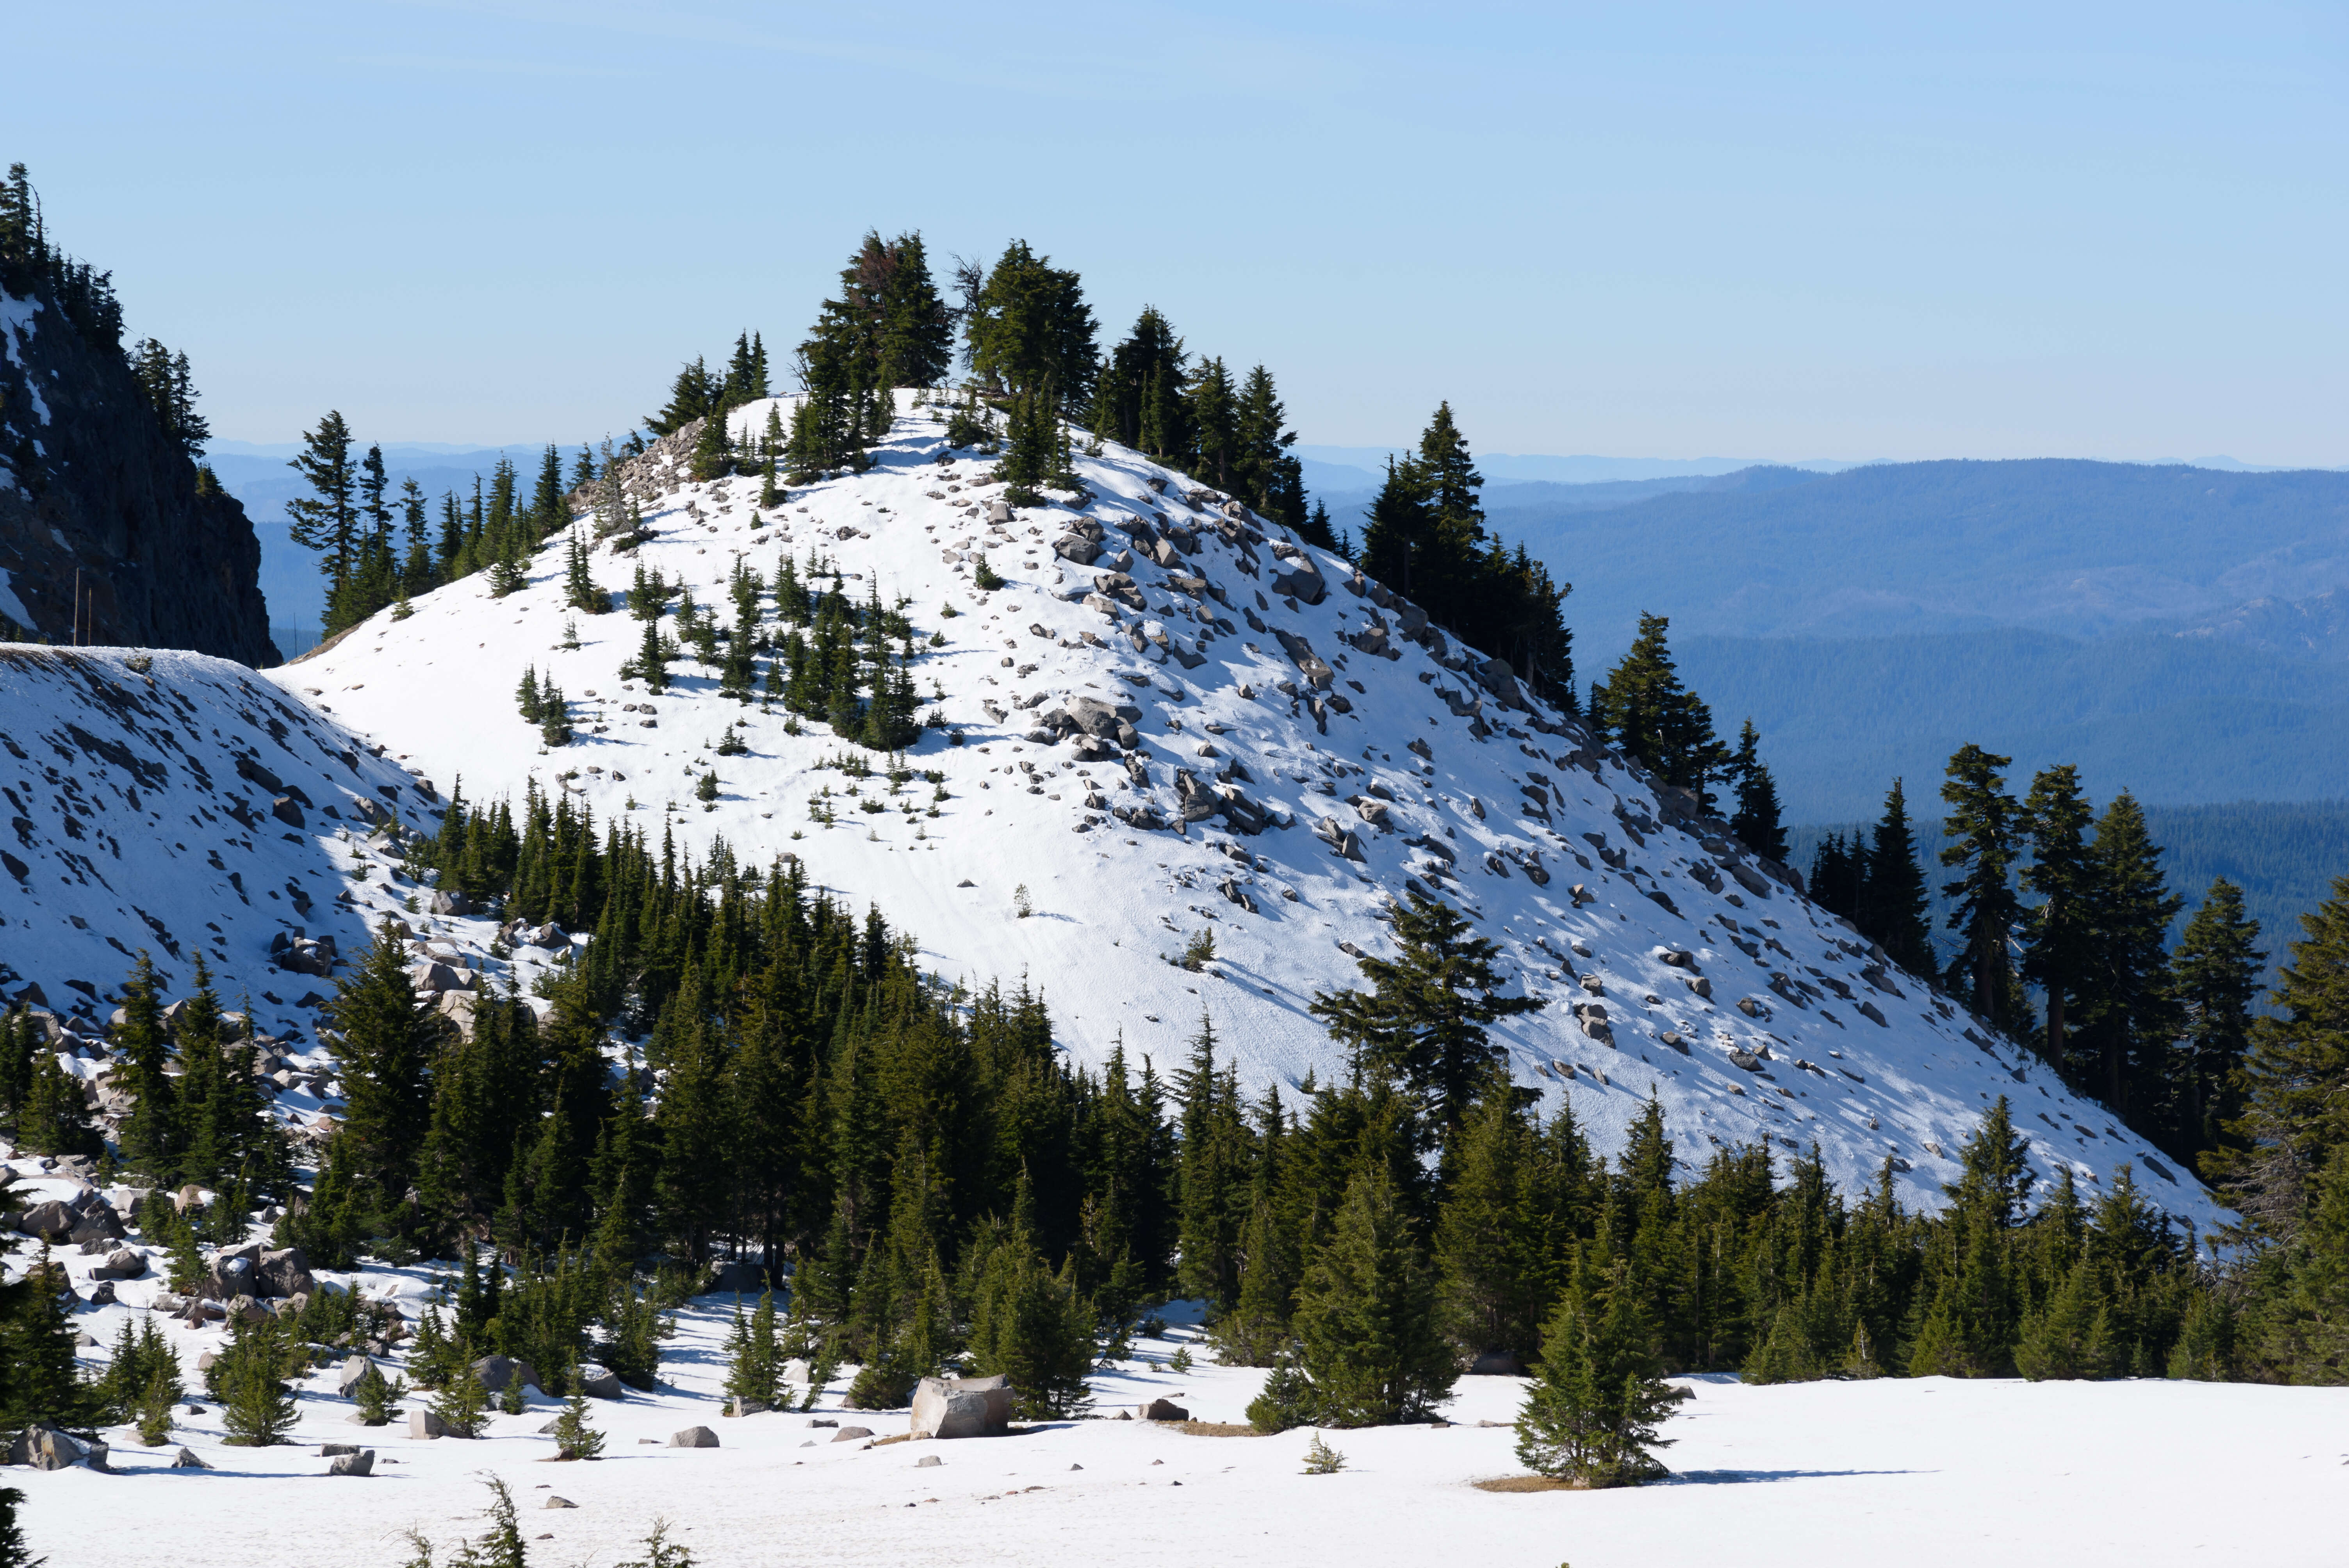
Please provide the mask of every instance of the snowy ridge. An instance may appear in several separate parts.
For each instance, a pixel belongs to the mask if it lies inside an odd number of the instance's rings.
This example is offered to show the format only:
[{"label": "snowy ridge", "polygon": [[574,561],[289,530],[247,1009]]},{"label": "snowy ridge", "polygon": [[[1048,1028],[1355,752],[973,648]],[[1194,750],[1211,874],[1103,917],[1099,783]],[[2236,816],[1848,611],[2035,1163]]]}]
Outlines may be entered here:
[{"label": "snowy ridge", "polygon": [[[537,556],[529,586],[501,601],[476,577],[420,598],[406,622],[384,614],[273,678],[477,800],[538,785],[698,846],[720,837],[744,860],[799,855],[814,882],[903,922],[946,980],[1029,979],[1047,995],[1065,1048],[1097,1062],[1117,1039],[1165,1065],[1206,1013],[1253,1085],[1339,1069],[1341,1057],[1306,1010],[1312,995],[1356,983],[1355,954],[1392,950],[1382,913],[1415,884],[1469,912],[1547,1010],[1497,1028],[1518,1080],[1572,1101],[1600,1148],[1611,1150],[1651,1093],[1692,1171],[1716,1147],[1764,1139],[1785,1152],[1817,1142],[1837,1181],[1856,1188],[1893,1156],[1909,1201],[1932,1206],[1988,1099],[2012,1095],[2044,1176],[2064,1164],[2092,1184],[2132,1161],[2150,1199],[2202,1225],[2219,1212],[2204,1189],[1819,912],[1674,790],[1662,790],[1346,565],[1124,448],[1079,460],[1079,503],[1007,509],[988,461],[947,452],[936,411],[907,403],[870,471],[811,486],[762,512],[754,479],[695,485],[676,474],[684,431],[631,469],[646,513],[643,542],[602,542],[591,558],[601,586],[622,591],[640,563],[722,608],[738,555],[771,586],[780,557],[831,562],[853,600],[874,590],[944,643],[918,648],[915,681],[968,744],[929,729],[907,761],[943,775],[944,798],[828,768],[842,741],[718,695],[719,671],[684,657],[663,695],[619,677],[644,629],[625,613],[575,616],[564,608],[561,541]],[[575,743],[548,751],[511,695],[530,665],[571,697]],[[1209,928],[1216,955],[1196,974],[1165,961]],[[691,785],[714,767],[721,797],[704,811]],[[748,756],[716,756],[724,731],[739,723]],[[743,436],[764,427],[763,403],[734,412]],[[982,557],[1007,584],[990,594],[974,585]]]},{"label": "snowy ridge", "polygon": [[[185,995],[197,952],[204,954],[225,1006],[253,1006],[256,1031],[296,1040],[334,988],[326,948],[293,949],[292,938],[331,939],[344,964],[358,958],[381,913],[405,913],[409,889],[386,882],[398,852],[386,830],[395,820],[427,825],[438,792],[429,781],[378,755],[332,720],[235,662],[184,652],[0,645],[0,799],[8,809],[0,841],[0,997],[42,1004],[94,1034],[139,950],[149,952],[165,996]],[[480,923],[442,922],[453,961],[479,966],[492,933]]]}]

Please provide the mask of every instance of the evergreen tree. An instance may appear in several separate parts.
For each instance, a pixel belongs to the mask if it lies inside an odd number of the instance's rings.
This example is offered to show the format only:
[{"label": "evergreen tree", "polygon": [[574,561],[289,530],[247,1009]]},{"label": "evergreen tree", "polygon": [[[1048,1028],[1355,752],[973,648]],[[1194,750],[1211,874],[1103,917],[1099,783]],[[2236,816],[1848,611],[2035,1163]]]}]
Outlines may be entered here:
[{"label": "evergreen tree", "polygon": [[1667,1473],[1652,1450],[1671,1444],[1657,1430],[1674,1405],[1689,1396],[1659,1377],[1650,1335],[1624,1262],[1616,1262],[1602,1286],[1591,1278],[1591,1269],[1578,1258],[1571,1283],[1545,1329],[1541,1364],[1516,1423],[1518,1459],[1539,1474],[1592,1488],[1640,1484]]},{"label": "evergreen tree", "polygon": [[1095,325],[1076,272],[1051,268],[1049,257],[1039,256],[1024,241],[1013,241],[989,271],[962,320],[968,360],[972,372],[988,385],[1013,395],[1033,393],[1051,385],[1063,407],[1089,403],[1096,364]]},{"label": "evergreen tree", "polygon": [[605,1435],[591,1427],[583,1372],[576,1364],[570,1370],[567,1399],[554,1425],[558,1460],[578,1460],[598,1459],[605,1442]]},{"label": "evergreen tree", "polygon": [[351,614],[350,587],[358,567],[361,543],[349,429],[339,412],[330,411],[312,431],[304,432],[305,448],[289,463],[316,493],[290,498],[284,503],[288,521],[288,537],[297,545],[322,552],[321,569],[327,583],[326,634],[331,634],[364,617]]},{"label": "evergreen tree", "polygon": [[2277,1297],[2262,1315],[2261,1351],[2267,1364],[2292,1382],[2336,1387],[2349,1384],[2349,1144],[2336,1143],[2313,1182],[2312,1201],[2292,1240],[2281,1250]]},{"label": "evergreen tree", "polygon": [[2229,1141],[2225,1128],[2241,1115],[2241,1069],[2250,1044],[2252,1007],[2268,954],[2254,947],[2261,933],[2260,923],[2246,916],[2240,889],[2222,876],[2214,881],[2184,932],[2171,960],[2176,997],[2184,1023],[2176,1078],[2180,1100],[2175,1135],[2168,1151],[2198,1163]]},{"label": "evergreen tree", "polygon": [[1758,757],[1758,735],[1750,717],[1743,722],[1736,748],[1727,766],[1728,778],[1733,782],[1736,805],[1730,825],[1733,834],[1749,848],[1765,859],[1783,862],[1788,855],[1787,842],[1780,820],[1780,806],[1773,778]]},{"label": "evergreen tree", "polygon": [[1499,995],[1504,982],[1495,967],[1499,946],[1473,934],[1471,923],[1447,905],[1413,893],[1395,910],[1394,933],[1402,950],[1396,959],[1362,958],[1357,964],[1372,989],[1315,995],[1309,1010],[1353,1052],[1360,1066],[1392,1078],[1413,1096],[1421,1112],[1445,1133],[1457,1130],[1478,1087],[1499,1057],[1483,1026],[1540,1010],[1546,1004],[1538,997]]},{"label": "evergreen tree", "polygon": [[2158,861],[2162,851],[2152,841],[2140,806],[2123,790],[2100,817],[2092,850],[2092,934],[2086,964],[2076,989],[2081,1007],[2076,1047],[2066,1062],[2075,1082],[2098,1094],[2116,1113],[2149,1130],[2158,1127],[2168,1111],[2168,1086],[2163,1079],[2178,1024],[2166,948],[2167,932],[2184,902],[2168,892]]},{"label": "evergreen tree", "polygon": [[1930,907],[1923,868],[1918,860],[1901,779],[1896,779],[1888,793],[1884,812],[1873,830],[1873,839],[1865,854],[1861,890],[1853,915],[1862,931],[1883,947],[1894,962],[1913,974],[1930,978],[1938,968],[1930,939]]},{"label": "evergreen tree", "polygon": [[1593,687],[1588,713],[1594,731],[1646,764],[1666,783],[1692,790],[1709,810],[1714,802],[1709,786],[1733,765],[1732,754],[1716,738],[1708,706],[1682,685],[1667,644],[1668,618],[1643,613],[1632,647],[1603,683]]},{"label": "evergreen tree", "polygon": [[1993,1026],[2013,1032],[2024,1021],[2023,1006],[2009,952],[2009,940],[2019,918],[2019,904],[2008,880],[2017,851],[2018,805],[2005,790],[2002,771],[2012,761],[1970,743],[1951,757],[1941,795],[1951,810],[1944,822],[1944,834],[1952,841],[1940,851],[1940,863],[1961,873],[1941,891],[1958,903],[1948,919],[1948,929],[1962,935],[1962,946],[1948,969],[1948,984],[1961,995],[1970,995],[1976,1014]]},{"label": "evergreen tree", "polygon": [[295,1423],[295,1403],[285,1378],[291,1351],[274,1317],[233,1326],[232,1341],[214,1368],[216,1395],[222,1406],[222,1421],[230,1435],[223,1440],[232,1446],[265,1447],[283,1442]]},{"label": "evergreen tree", "polygon": [[430,1086],[427,1072],[443,1034],[440,1019],[418,1010],[407,965],[405,940],[396,923],[387,916],[355,976],[341,983],[330,1013],[339,1032],[338,1050],[347,1103],[336,1140],[347,1147],[353,1171],[388,1201],[397,1202],[414,1181],[418,1158],[430,1126]]},{"label": "evergreen tree", "polygon": [[2038,772],[2023,807],[2023,823],[2028,831],[2032,862],[2018,878],[2025,889],[2040,896],[2042,903],[2026,915],[2023,975],[2042,987],[2045,1015],[2044,1057],[2068,1072],[2067,1006],[2091,962],[2096,903],[2094,870],[2085,835],[2094,815],[2079,788],[2076,769],[2064,764]]},{"label": "evergreen tree", "polygon": [[656,437],[666,436],[717,410],[722,393],[722,378],[711,376],[703,358],[699,357],[682,367],[672,386],[669,401],[661,411],[646,417],[642,423]]},{"label": "evergreen tree", "polygon": [[176,1172],[184,1143],[177,1084],[165,1069],[171,1057],[152,963],[142,949],[121,989],[125,1021],[116,1028],[116,1042],[125,1057],[133,1108],[124,1122],[121,1140],[125,1159],[165,1180]]},{"label": "evergreen tree", "polygon": [[1300,1285],[1296,1320],[1304,1370],[1313,1383],[1316,1412],[1321,1423],[1343,1427],[1391,1424],[1424,1418],[1449,1392],[1458,1375],[1454,1357],[1441,1330],[1435,1278],[1390,1186],[1375,1174],[1364,1172],[1354,1177],[1336,1214],[1329,1240],[1315,1255]]},{"label": "evergreen tree", "polygon": [[2285,1242],[2299,1235],[2316,1178],[2336,1149],[2349,1142],[2349,875],[2334,880],[2330,895],[2316,910],[2300,916],[2303,937],[2288,944],[2292,957],[2271,996],[2271,1011],[2252,1023],[2251,1055],[2245,1068],[2246,1106],[2242,1118],[2230,1129],[2246,1150],[2224,1163],[2229,1198],[2259,1235]]}]

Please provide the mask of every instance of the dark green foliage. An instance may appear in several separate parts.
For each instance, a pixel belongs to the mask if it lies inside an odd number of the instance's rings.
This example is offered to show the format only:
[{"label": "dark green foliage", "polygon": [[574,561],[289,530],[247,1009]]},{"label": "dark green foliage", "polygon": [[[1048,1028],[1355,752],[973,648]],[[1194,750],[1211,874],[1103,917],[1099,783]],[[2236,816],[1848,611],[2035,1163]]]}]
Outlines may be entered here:
[{"label": "dark green foliage", "polygon": [[274,1317],[257,1322],[238,1322],[233,1326],[231,1338],[207,1376],[212,1393],[221,1403],[227,1444],[264,1448],[284,1441],[295,1421],[295,1405],[288,1381],[304,1355],[300,1346],[291,1344]]},{"label": "dark green foliage", "polygon": [[1733,756],[1715,736],[1709,707],[1682,683],[1667,644],[1668,617],[1643,614],[1633,645],[1603,683],[1592,686],[1588,713],[1593,730],[1651,769],[1663,782],[1692,790],[1709,810],[1713,802],[1709,786],[1732,772]]},{"label": "dark green foliage", "polygon": [[125,1056],[132,1108],[124,1123],[120,1142],[126,1161],[164,1179],[178,1170],[183,1143],[178,1082],[164,1070],[171,1057],[152,964],[142,949],[122,987],[124,1022],[115,1029],[116,1042]]},{"label": "dark green foliage", "polygon": [[1729,826],[1739,840],[1763,857],[1783,862],[1788,854],[1785,835],[1781,823],[1779,800],[1772,776],[1758,756],[1759,736],[1749,717],[1741,727],[1737,747],[1728,765],[1726,777],[1733,784],[1735,809]]},{"label": "dark green foliage", "polygon": [[1076,272],[1051,267],[1049,257],[1040,256],[1023,241],[1012,241],[974,292],[962,322],[968,361],[975,375],[988,386],[1009,394],[1029,394],[1052,387],[1063,408],[1089,404],[1096,368],[1095,323]]},{"label": "dark green foliage", "polygon": [[1410,1093],[1433,1132],[1456,1130],[1477,1087],[1499,1057],[1482,1026],[1537,1011],[1546,1004],[1537,997],[1498,995],[1503,982],[1494,966],[1498,945],[1475,934],[1469,922],[1446,904],[1413,894],[1395,911],[1394,934],[1402,952],[1393,960],[1364,958],[1358,965],[1372,989],[1315,996],[1309,1010],[1350,1048],[1360,1068],[1388,1077]]},{"label": "dark green foliage", "polygon": [[1299,1288],[1297,1324],[1303,1368],[1313,1383],[1312,1408],[1318,1423],[1344,1427],[1385,1424],[1424,1418],[1448,1394],[1458,1372],[1454,1351],[1441,1331],[1435,1274],[1391,1187],[1374,1172],[1355,1175],[1337,1212],[1328,1243],[1318,1251]]},{"label": "dark green foliage", "polygon": [[2241,1115],[2242,1065],[2250,1046],[2252,1005],[2267,954],[2254,947],[2261,927],[2245,915],[2240,890],[2222,877],[2215,881],[2188,925],[2172,956],[2174,995],[2181,1016],[2183,1032],[2172,1078],[2177,1100],[2169,1153],[2199,1163],[2230,1141],[2228,1127]]},{"label": "dark green foliage", "polygon": [[2184,901],[2169,893],[2142,811],[2125,789],[2106,807],[2090,849],[2092,940],[2075,992],[2078,1023],[2067,1054],[2057,1064],[2073,1081],[2133,1123],[2152,1126],[2168,1119],[2167,1075],[2178,1023],[2164,940]]},{"label": "dark green foliage", "polygon": [[1951,809],[1943,826],[1949,843],[1940,852],[1940,863],[1960,872],[1942,891],[1957,902],[1947,926],[1962,936],[1962,947],[1947,970],[1947,982],[1985,1021],[2012,1033],[2025,1019],[2021,990],[2009,951],[2009,941],[2022,913],[2009,877],[2020,851],[2023,821],[2016,801],[2005,791],[2003,771],[2012,759],[1969,744],[1951,758],[1941,797]]},{"label": "dark green foliage", "polygon": [[599,1457],[605,1439],[604,1434],[591,1426],[583,1373],[574,1366],[569,1375],[567,1396],[564,1410],[556,1418],[554,1433],[560,1460],[591,1460]]},{"label": "dark green foliage", "polygon": [[1545,1330],[1541,1363],[1516,1424],[1518,1459],[1537,1473],[1594,1489],[1641,1483],[1667,1473],[1652,1451],[1671,1442],[1659,1435],[1658,1426],[1688,1392],[1662,1381],[1651,1347],[1652,1335],[1624,1263],[1617,1263],[1601,1281],[1580,1260]]},{"label": "dark green foliage", "polygon": [[1487,529],[1478,493],[1483,482],[1446,402],[1436,410],[1415,454],[1390,463],[1384,484],[1370,511],[1358,562],[1363,571],[1414,602],[1472,649],[1501,659],[1546,697],[1570,708],[1574,706],[1571,635],[1564,624],[1562,604],[1571,586],[1554,583],[1546,566],[1529,557],[1521,544],[1512,552]]}]

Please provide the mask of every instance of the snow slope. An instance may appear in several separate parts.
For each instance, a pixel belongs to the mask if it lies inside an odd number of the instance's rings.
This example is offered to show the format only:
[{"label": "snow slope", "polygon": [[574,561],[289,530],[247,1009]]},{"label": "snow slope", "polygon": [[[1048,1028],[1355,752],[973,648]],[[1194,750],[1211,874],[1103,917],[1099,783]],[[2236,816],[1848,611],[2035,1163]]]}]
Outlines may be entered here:
[{"label": "snow slope", "polygon": [[[607,1448],[595,1464],[551,1464],[550,1402],[490,1419],[483,1439],[411,1440],[404,1426],[356,1428],[326,1370],[298,1380],[295,1442],[263,1450],[222,1447],[219,1411],[178,1409],[167,1447],[146,1450],[124,1427],[105,1432],[116,1472],[11,1470],[32,1551],[61,1567],[150,1557],[187,1568],[286,1563],[388,1568],[413,1556],[401,1533],[416,1528],[442,1548],[481,1533],[485,1476],[507,1480],[534,1564],[611,1563],[642,1558],[641,1540],[657,1516],[706,1568],[830,1563],[1232,1565],[1569,1563],[1573,1568],[1827,1568],[2242,1564],[2300,1568],[2338,1563],[2349,1490],[2349,1389],[2161,1382],[2044,1383],[1927,1378],[1746,1387],[1728,1375],[1677,1379],[1694,1395],[1664,1426],[1671,1480],[1631,1491],[1491,1493],[1473,1482],[1524,1473],[1512,1452],[1524,1379],[1464,1377],[1444,1414],[1454,1424],[1328,1433],[1348,1464],[1337,1476],[1303,1476],[1304,1430],[1268,1438],[1190,1436],[1180,1428],[1109,1418],[1052,1424],[1003,1439],[869,1446],[810,1419],[902,1434],[905,1415],[842,1408],[845,1370],[813,1415],[719,1416],[729,1299],[704,1298],[681,1312],[657,1391],[591,1407]],[[1237,1422],[1265,1374],[1209,1365],[1194,1326],[1183,1322],[1092,1382],[1100,1417],[1164,1394],[1206,1421]],[[372,1268],[336,1279],[375,1296],[396,1291],[413,1316],[427,1280]],[[361,1443],[378,1455],[369,1480],[328,1480],[322,1442]],[[187,1366],[221,1338],[158,1317]],[[103,1342],[135,1307],[120,1305],[77,1320]],[[718,1449],[666,1447],[669,1434],[697,1424],[718,1432]],[[166,1469],[184,1443],[212,1470]],[[1165,1361],[1186,1344],[1200,1363],[1178,1374]],[[126,1302],[147,1300],[152,1277],[119,1286]]]},{"label": "snow slope", "polygon": [[203,952],[226,1006],[253,1007],[256,1028],[284,1039],[297,1038],[333,988],[328,976],[278,968],[271,948],[279,936],[332,937],[346,963],[360,955],[380,914],[395,913],[476,968],[494,932],[482,921],[431,921],[406,910],[416,888],[392,883],[398,853],[382,830],[395,819],[430,830],[435,787],[238,663],[187,652],[0,645],[0,998],[32,1000],[101,1026],[138,950],[149,952],[166,995],[185,995],[195,953]]},{"label": "snow slope", "polygon": [[[640,562],[730,619],[727,584],[738,557],[772,583],[780,559],[823,557],[856,600],[875,589],[944,645],[917,645],[916,682],[967,744],[929,729],[908,762],[945,775],[936,818],[925,783],[891,795],[877,777],[849,800],[838,739],[717,695],[719,670],[683,658],[662,696],[619,677],[644,629],[627,614],[574,614],[564,608],[561,541],[539,553],[527,588],[500,600],[476,577],[419,599],[406,622],[386,613],[270,677],[474,800],[522,793],[527,779],[694,845],[722,838],[744,860],[799,855],[817,883],[889,912],[949,980],[1028,979],[1045,992],[1066,1049],[1097,1062],[1117,1039],[1165,1065],[1207,1015],[1252,1083],[1330,1074],[1341,1057],[1306,1010],[1312,996],[1358,981],[1353,954],[1392,951],[1383,913],[1414,881],[1472,913],[1523,988],[1551,1006],[1495,1030],[1521,1082],[1562,1096],[1610,1150],[1651,1094],[1692,1170],[1713,1147],[1763,1139],[1786,1151],[1817,1142],[1836,1180],[1857,1187],[1894,1156],[1909,1201],[1932,1205],[1988,1100],[2012,1095],[2043,1176],[2066,1165],[2093,1191],[2130,1161],[2151,1200],[2203,1226],[2220,1212],[2204,1188],[1880,956],[1671,792],[1497,679],[1441,634],[1405,641],[1413,613],[1330,553],[1293,551],[1282,532],[1123,447],[1076,462],[1091,496],[989,523],[990,462],[947,450],[940,418],[910,396],[871,471],[812,485],[762,512],[754,479],[693,484],[676,467],[690,430],[657,447],[631,470],[650,537],[631,555],[599,543],[592,559],[601,586],[624,591]],[[1138,708],[1132,757],[1087,761],[1037,724],[1081,698]],[[512,695],[530,665],[572,698],[575,744],[548,751]],[[1133,556],[1123,603],[1106,568],[1057,557],[1053,541],[1085,517]],[[1216,958],[1200,974],[1164,961],[1210,928]],[[714,809],[698,810],[691,785],[709,767],[723,784]],[[740,723],[749,756],[715,757],[723,731]],[[972,579],[982,554],[1008,586],[983,593]],[[1218,804],[1217,787],[1242,798],[1231,814],[1181,822]],[[744,437],[764,427],[761,403],[731,417]],[[813,820],[817,792],[829,791],[836,826]],[[1309,556],[1323,592],[1296,593]]]}]

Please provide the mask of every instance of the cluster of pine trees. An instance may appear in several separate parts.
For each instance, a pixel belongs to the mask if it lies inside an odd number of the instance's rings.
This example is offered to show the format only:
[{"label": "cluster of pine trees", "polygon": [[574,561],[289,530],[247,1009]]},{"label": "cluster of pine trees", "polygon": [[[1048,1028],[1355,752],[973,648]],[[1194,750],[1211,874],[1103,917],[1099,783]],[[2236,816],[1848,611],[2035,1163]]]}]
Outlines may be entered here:
[{"label": "cluster of pine trees", "polygon": [[1102,358],[1092,379],[1088,427],[1094,435],[1135,449],[1237,499],[1268,519],[1297,531],[1307,542],[1333,551],[1340,547],[1324,511],[1309,515],[1299,462],[1290,450],[1296,441],[1270,371],[1259,364],[1238,378],[1220,356],[1194,357],[1161,311],[1145,306],[1126,338]]},{"label": "cluster of pine trees", "polygon": [[1362,570],[1418,604],[1469,647],[1505,662],[1545,699],[1570,709],[1576,707],[1570,634],[1561,613],[1571,584],[1558,583],[1520,544],[1511,551],[1486,525],[1479,494],[1484,481],[1447,403],[1440,404],[1413,454],[1390,460],[1384,482],[1369,510],[1359,552],[1345,539],[1335,542]]},{"label": "cluster of pine trees", "polygon": [[[2126,789],[2096,812],[2070,764],[2041,769],[2020,801],[2005,787],[2009,758],[1969,744],[1951,758],[1941,795],[1948,808],[1940,861],[1952,875],[1942,891],[1956,902],[1946,924],[1958,945],[1940,979],[1986,1020],[2029,1044],[2077,1090],[2095,1099],[2164,1150],[2218,1177],[2251,1143],[2240,1125],[2246,1100],[2245,1066],[2265,953],[2257,948],[2260,923],[2246,915],[2240,889],[2218,878],[2171,953],[2168,931],[2185,902],[2169,892],[2142,808]],[[1873,919],[1894,921],[1904,944],[1920,939],[1922,887],[1902,891],[1894,904],[1874,896],[1879,878],[1892,874],[1888,857],[1871,855],[1864,887]],[[1889,807],[1878,841],[1906,839]]]},{"label": "cluster of pine trees", "polygon": [[405,618],[409,597],[482,571],[489,573],[494,590],[502,596],[526,584],[528,562],[541,545],[571,525],[567,493],[594,481],[601,470],[595,452],[583,446],[566,483],[561,453],[552,444],[543,449],[531,494],[523,499],[519,470],[502,456],[485,483],[477,475],[469,502],[448,491],[440,504],[437,529],[427,497],[412,477],[403,481],[395,498],[379,445],[354,457],[355,438],[339,411],[330,411],[304,438],[304,449],[289,461],[314,491],[285,502],[292,542],[319,552],[327,594],[324,630],[330,636],[391,605]]}]

